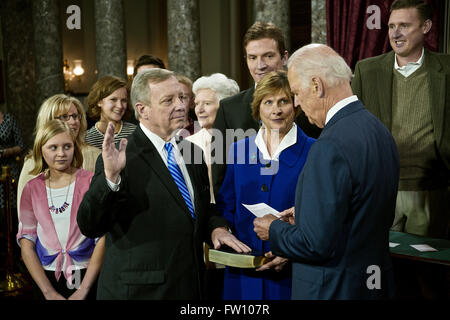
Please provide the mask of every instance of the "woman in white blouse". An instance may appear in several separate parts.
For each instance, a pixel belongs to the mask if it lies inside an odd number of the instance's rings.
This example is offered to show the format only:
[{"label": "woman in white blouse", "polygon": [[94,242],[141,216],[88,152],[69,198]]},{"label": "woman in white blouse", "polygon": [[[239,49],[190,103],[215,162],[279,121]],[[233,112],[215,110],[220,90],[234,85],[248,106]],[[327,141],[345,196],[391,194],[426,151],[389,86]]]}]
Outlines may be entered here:
[{"label": "woman in white blouse", "polygon": [[208,172],[210,184],[211,202],[215,202],[212,182],[211,167],[211,146],[212,130],[220,100],[239,93],[239,85],[233,80],[220,73],[215,73],[209,76],[205,76],[201,77],[194,82],[192,90],[195,96],[195,112],[198,118],[198,122],[203,129],[185,139],[189,140],[202,148],[205,156],[205,161],[208,167]]}]

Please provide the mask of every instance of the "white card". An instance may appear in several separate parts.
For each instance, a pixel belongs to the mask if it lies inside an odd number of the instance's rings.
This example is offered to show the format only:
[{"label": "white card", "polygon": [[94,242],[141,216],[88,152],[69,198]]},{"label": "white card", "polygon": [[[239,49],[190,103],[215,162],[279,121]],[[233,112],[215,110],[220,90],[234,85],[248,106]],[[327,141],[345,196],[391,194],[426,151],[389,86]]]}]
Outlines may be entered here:
[{"label": "white card", "polygon": [[252,205],[241,204],[257,217],[263,217],[264,215],[271,214],[279,218],[280,216],[278,211],[264,203],[260,203]]},{"label": "white card", "polygon": [[401,244],[399,243],[397,243],[389,242],[389,247],[392,248],[396,247]]},{"label": "white card", "polygon": [[423,252],[438,251],[438,250],[426,244],[421,244],[417,245],[410,245],[410,246],[419,251]]}]

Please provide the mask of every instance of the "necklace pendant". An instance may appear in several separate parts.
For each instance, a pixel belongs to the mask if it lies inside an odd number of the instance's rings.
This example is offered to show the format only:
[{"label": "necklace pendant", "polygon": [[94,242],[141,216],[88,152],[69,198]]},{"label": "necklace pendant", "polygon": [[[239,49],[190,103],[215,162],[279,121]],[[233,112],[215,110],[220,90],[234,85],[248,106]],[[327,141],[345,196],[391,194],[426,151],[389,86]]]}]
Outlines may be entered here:
[{"label": "necklace pendant", "polygon": [[65,202],[64,203],[61,207],[57,208],[56,209],[54,205],[53,205],[49,207],[50,212],[56,214],[58,214],[64,212],[69,205],[69,203]]},{"label": "necklace pendant", "polygon": [[58,208],[55,207],[53,203],[53,199],[52,195],[50,181],[51,183],[50,177],[48,182],[49,184],[48,189],[51,202],[51,206],[49,206],[50,213],[59,214],[59,213],[63,213],[70,204],[67,201],[68,196],[69,194],[71,183],[70,183],[72,178],[72,176],[67,187],[66,198],[66,199],[62,206]]}]

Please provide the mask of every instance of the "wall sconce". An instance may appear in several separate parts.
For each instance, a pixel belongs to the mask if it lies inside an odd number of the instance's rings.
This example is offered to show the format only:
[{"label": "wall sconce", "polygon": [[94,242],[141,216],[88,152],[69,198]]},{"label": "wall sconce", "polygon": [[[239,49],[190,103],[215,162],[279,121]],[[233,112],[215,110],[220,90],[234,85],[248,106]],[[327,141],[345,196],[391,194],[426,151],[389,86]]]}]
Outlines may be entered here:
[{"label": "wall sconce", "polygon": [[65,91],[68,92],[70,91],[70,87],[69,83],[72,79],[73,78],[73,74],[67,59],[64,59],[63,67],[63,71],[65,87]]},{"label": "wall sconce", "polygon": [[134,70],[134,60],[127,60],[127,73],[129,80],[133,76]]},{"label": "wall sconce", "polygon": [[85,71],[83,67],[82,66],[82,60],[73,60],[74,67],[72,69],[67,59],[64,59],[63,67],[63,71],[65,86],[65,91],[67,92],[71,92],[70,83],[74,78],[77,78],[79,82],[80,80],[81,82],[81,75],[83,75]]},{"label": "wall sconce", "polygon": [[84,74],[84,70],[85,71],[82,66],[82,60],[73,60],[74,64],[73,74],[78,77]]}]

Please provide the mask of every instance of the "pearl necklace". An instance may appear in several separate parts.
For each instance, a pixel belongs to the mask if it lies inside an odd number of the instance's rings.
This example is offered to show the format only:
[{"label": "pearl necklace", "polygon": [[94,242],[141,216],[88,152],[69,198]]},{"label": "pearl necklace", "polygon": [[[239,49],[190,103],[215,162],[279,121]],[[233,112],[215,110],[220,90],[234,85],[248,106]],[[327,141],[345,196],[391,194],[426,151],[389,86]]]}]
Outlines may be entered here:
[{"label": "pearl necklace", "polygon": [[51,191],[51,186],[50,181],[51,183],[50,175],[49,178],[48,182],[49,184],[49,191],[50,195],[51,205],[49,208],[50,212],[53,213],[58,214],[64,212],[69,205],[70,205],[67,201],[70,188],[72,179],[72,175],[71,175],[67,189],[65,201],[61,207],[57,208],[55,207],[53,203],[53,199]]}]

